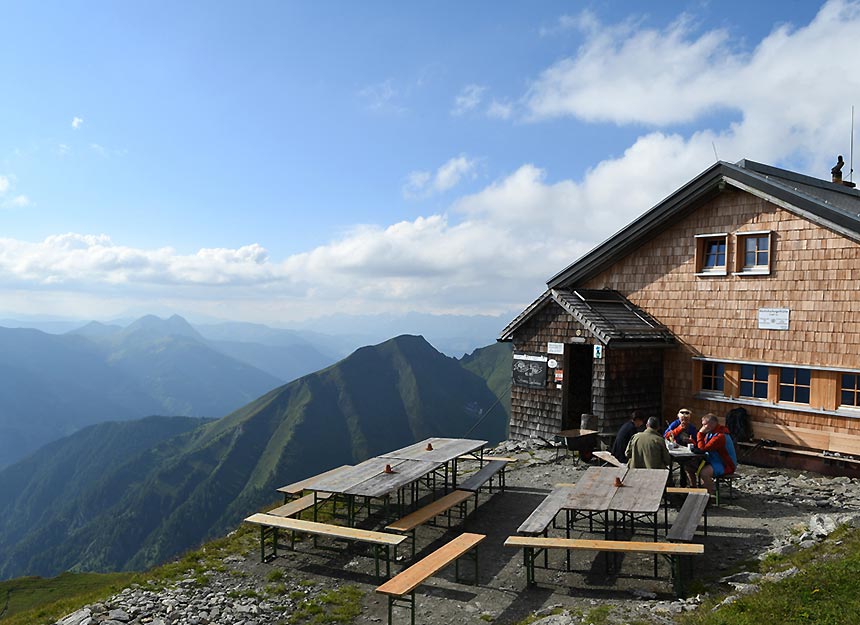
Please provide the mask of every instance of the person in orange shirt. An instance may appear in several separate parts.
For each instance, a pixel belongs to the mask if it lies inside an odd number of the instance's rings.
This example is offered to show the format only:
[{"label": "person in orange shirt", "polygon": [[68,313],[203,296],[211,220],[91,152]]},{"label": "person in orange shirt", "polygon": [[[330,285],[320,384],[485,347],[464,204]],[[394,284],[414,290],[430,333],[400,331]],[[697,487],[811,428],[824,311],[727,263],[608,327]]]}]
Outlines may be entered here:
[{"label": "person in orange shirt", "polygon": [[705,465],[699,470],[699,476],[710,494],[714,494],[714,477],[731,474],[735,471],[737,461],[733,442],[728,428],[720,424],[716,414],[707,414],[702,419],[702,426],[697,435],[697,447],[699,451],[706,452]]}]

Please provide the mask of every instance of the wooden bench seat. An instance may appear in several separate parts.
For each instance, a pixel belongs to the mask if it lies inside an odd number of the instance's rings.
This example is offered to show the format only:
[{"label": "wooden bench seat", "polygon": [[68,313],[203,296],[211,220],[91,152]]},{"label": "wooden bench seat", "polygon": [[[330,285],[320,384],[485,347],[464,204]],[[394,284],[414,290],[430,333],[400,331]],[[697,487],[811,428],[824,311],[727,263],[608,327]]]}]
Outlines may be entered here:
[{"label": "wooden bench seat", "polygon": [[440,515],[446,514],[448,518],[448,527],[450,527],[450,512],[456,506],[461,506],[461,517],[466,518],[466,502],[474,495],[470,491],[456,490],[432,502],[387,526],[386,530],[403,533],[411,533],[412,545],[412,555],[415,556],[416,532],[418,527]]},{"label": "wooden bench seat", "polygon": [[[292,532],[291,548],[295,549],[294,538],[296,533],[301,533],[367,543],[373,544],[377,578],[379,574],[379,558],[383,555],[386,563],[386,575],[390,576],[391,547],[396,558],[396,547],[406,540],[406,536],[348,527],[339,526],[263,513],[257,513],[245,519],[246,522],[261,525],[261,560],[265,562],[277,557],[278,541],[278,532],[282,529]],[[265,549],[266,536],[272,536],[272,553],[267,555]]]},{"label": "wooden bench seat", "polygon": [[[415,602],[414,593],[415,589],[433,575],[453,562],[457,568],[454,578],[459,581],[458,559],[470,551],[474,552],[475,572],[475,585],[478,580],[478,570],[477,547],[486,537],[482,534],[464,533],[444,545],[375,589],[376,593],[388,595],[388,624],[392,625],[393,607],[400,601],[410,609],[412,625],[415,621]],[[403,598],[408,594],[408,599]]]},{"label": "wooden bench seat", "polygon": [[457,486],[459,490],[474,492],[477,500],[478,491],[485,485],[492,480],[494,476],[499,475],[499,484],[500,490],[504,490],[505,486],[505,468],[508,463],[507,460],[491,460],[483,465],[479,470]]},{"label": "wooden bench seat", "polygon": [[284,494],[284,503],[288,502],[290,498],[294,497],[301,496],[306,489],[312,487],[314,483],[325,477],[331,476],[353,465],[343,465],[317,475],[309,477],[285,486],[277,488],[276,491]]},{"label": "wooden bench seat", "polygon": [[[828,431],[770,423],[752,422],[754,437],[758,442],[752,443],[743,442],[738,444],[745,447],[754,447],[759,446],[782,453],[810,456],[828,460],[842,461],[856,464],[860,463],[860,458],[853,458],[844,456],[860,456],[860,436],[845,433]],[[772,442],[777,444],[763,444]]]},{"label": "wooden bench seat", "polygon": [[687,494],[676,518],[667,534],[667,540],[674,541],[690,542],[694,537],[700,521],[704,516],[704,533],[707,537],[707,508],[710,496],[705,489],[698,489],[706,492],[691,492]]},{"label": "wooden bench seat", "polygon": [[613,456],[610,451],[593,451],[593,455],[601,460],[606,463],[618,467],[625,467],[626,465]]},{"label": "wooden bench seat", "polygon": [[[282,505],[267,511],[266,514],[283,517],[293,517],[308,509],[312,508],[315,503],[315,498],[313,494],[309,494],[287,502]],[[318,493],[316,497],[316,502],[327,499],[332,496],[327,493]]]},{"label": "wooden bench seat", "polygon": [[523,548],[526,570],[527,584],[531,586],[535,585],[535,562],[540,552],[551,549],[580,550],[616,553],[645,553],[665,556],[671,562],[673,585],[678,596],[683,596],[684,580],[681,574],[681,557],[700,555],[704,554],[704,544],[631,541],[576,539],[533,536],[509,536],[503,545],[510,547]]}]

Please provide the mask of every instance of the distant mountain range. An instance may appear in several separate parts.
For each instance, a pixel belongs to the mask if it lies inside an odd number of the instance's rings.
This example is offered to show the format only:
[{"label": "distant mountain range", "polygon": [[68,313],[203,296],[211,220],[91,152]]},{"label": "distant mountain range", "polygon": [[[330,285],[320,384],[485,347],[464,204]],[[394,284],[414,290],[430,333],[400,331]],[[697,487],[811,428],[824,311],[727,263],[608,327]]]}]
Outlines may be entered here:
[{"label": "distant mountain range", "polygon": [[[250,513],[277,500],[274,488],[344,463],[352,463],[430,436],[469,436],[495,442],[505,438],[508,416],[504,400],[509,390],[511,352],[509,344],[495,344],[459,360],[442,355],[420,336],[401,336],[375,346],[362,348],[337,364],[274,389],[224,418],[204,423],[190,419],[152,419],[95,425],[54,443],[21,462],[0,471],[0,578],[29,574],[52,575],[65,570],[140,570],[229,530]],[[90,336],[102,333],[103,328],[90,327],[83,333]],[[117,341],[112,331],[99,341]],[[82,341],[82,335],[64,338]]]},{"label": "distant mountain range", "polygon": [[154,415],[221,417],[284,382],[280,378],[226,354],[210,344],[179,316],[164,320],[149,316],[142,318],[125,328],[92,323],[76,331],[62,335],[47,334],[36,330],[0,328],[0,468],[8,465],[49,442],[91,424],[112,420],[122,420]]}]

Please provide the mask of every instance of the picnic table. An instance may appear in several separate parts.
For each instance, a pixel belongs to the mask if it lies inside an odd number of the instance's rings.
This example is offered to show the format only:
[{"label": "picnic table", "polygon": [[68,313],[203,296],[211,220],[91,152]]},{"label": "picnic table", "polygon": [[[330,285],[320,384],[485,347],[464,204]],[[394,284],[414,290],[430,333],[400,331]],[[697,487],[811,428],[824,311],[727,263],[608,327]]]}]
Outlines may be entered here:
[{"label": "picnic table", "polygon": [[357,499],[362,499],[369,510],[370,499],[383,499],[384,517],[389,518],[389,508],[392,495],[397,497],[398,514],[402,515],[405,504],[405,490],[410,488],[411,502],[416,501],[419,483],[422,478],[435,475],[444,467],[444,480],[445,490],[456,485],[456,459],[465,454],[474,453],[477,459],[486,441],[466,439],[430,438],[409,446],[371,458],[355,466],[347,467],[313,481],[306,489],[314,492],[314,517],[316,521],[318,504],[322,502],[321,493],[330,493],[337,501],[338,496],[346,500],[347,508],[347,524],[354,525]]},{"label": "picnic table", "polygon": [[[670,475],[674,475],[674,468],[676,463],[681,464],[686,460],[695,459],[704,459],[704,455],[690,451],[687,445],[673,445],[670,441],[666,440],[666,445],[671,457],[670,471]],[[686,485],[686,476],[683,470],[680,473],[680,482],[682,486]]]},{"label": "picnic table", "polygon": [[[657,539],[658,515],[668,475],[668,469],[636,469],[613,467],[590,467],[575,484],[557,486],[526,520],[519,527],[518,532],[528,534],[542,534],[560,511],[566,511],[568,533],[578,517],[588,517],[589,529],[593,531],[593,518],[601,519],[607,539],[611,528],[616,525],[619,513],[623,519],[649,518],[653,520],[654,541]],[[615,478],[621,478],[623,486],[615,487]],[[609,521],[610,511],[613,515],[613,525]]]}]

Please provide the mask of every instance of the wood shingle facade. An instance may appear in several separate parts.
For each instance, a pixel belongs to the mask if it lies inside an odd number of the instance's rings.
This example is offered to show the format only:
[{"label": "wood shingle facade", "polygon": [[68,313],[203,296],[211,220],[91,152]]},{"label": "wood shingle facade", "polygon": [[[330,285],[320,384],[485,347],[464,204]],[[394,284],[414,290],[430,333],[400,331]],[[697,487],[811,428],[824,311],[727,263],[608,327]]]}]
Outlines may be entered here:
[{"label": "wood shingle facade", "polygon": [[[743,160],[739,164],[717,163],[604,243],[549,280],[548,291],[505,329],[499,340],[513,340],[515,353],[543,354],[558,367],[548,367],[545,388],[512,386],[511,436],[549,435],[568,427],[578,427],[579,411],[596,415],[599,429],[610,436],[635,408],[669,419],[684,405],[699,416],[709,411],[724,416],[731,407],[743,406],[755,422],[860,436],[860,194],[854,188]],[[654,332],[632,339],[623,319],[615,324],[624,336],[608,334],[586,316],[585,323],[566,302],[591,299],[601,292],[626,300],[626,306],[652,324]],[[563,354],[548,354],[549,344],[564,344]],[[582,375],[590,376],[590,384],[582,383]],[[583,353],[591,355],[590,368]]]}]

